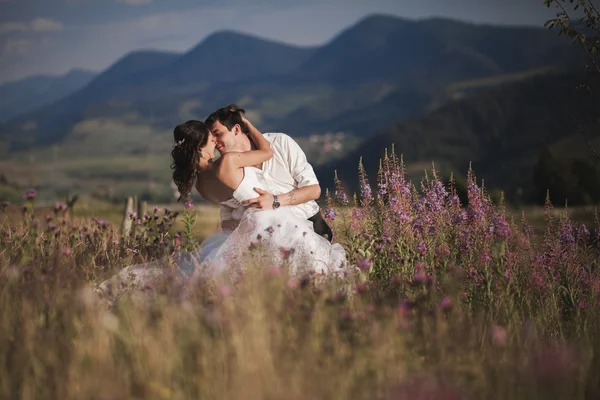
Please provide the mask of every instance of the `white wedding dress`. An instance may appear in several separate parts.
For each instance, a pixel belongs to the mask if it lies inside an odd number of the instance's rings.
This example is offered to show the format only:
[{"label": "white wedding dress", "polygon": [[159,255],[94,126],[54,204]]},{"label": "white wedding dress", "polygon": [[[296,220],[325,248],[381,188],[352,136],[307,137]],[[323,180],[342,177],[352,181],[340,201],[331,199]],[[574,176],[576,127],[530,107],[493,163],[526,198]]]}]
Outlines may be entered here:
[{"label": "white wedding dress", "polygon": [[241,203],[246,200],[259,197],[254,188],[269,189],[262,186],[257,178],[254,167],[244,167],[244,177],[233,194],[233,198],[222,203],[235,209],[234,218],[237,212],[241,222],[234,231],[228,233],[222,232],[208,237],[202,244],[199,250],[193,253],[189,261],[182,260],[179,264],[182,270],[189,271],[201,264],[208,269],[211,275],[225,273],[234,278],[241,272],[248,263],[257,262],[265,266],[279,266],[287,268],[292,276],[312,272],[323,275],[342,273],[346,270],[347,262],[345,250],[340,244],[330,242],[313,231],[313,222],[298,217],[285,207],[274,210],[264,210],[253,208],[241,208]]},{"label": "white wedding dress", "polygon": [[242,208],[241,203],[246,200],[259,197],[253,188],[269,189],[262,186],[257,178],[254,167],[244,167],[244,177],[233,194],[233,198],[221,203],[235,209],[234,216],[241,220],[235,231],[223,231],[207,237],[196,252],[178,254],[176,262],[179,268],[178,273],[156,261],[149,263],[129,266],[113,277],[99,285],[98,289],[102,292],[121,286],[120,282],[126,281],[135,288],[145,286],[147,282],[166,273],[179,276],[185,280],[206,276],[221,277],[235,282],[250,263],[259,264],[260,267],[286,267],[291,275],[300,275],[313,272],[320,275],[344,275],[347,269],[347,260],[344,248],[338,243],[333,244],[313,231],[313,222],[298,217],[285,207],[274,210],[264,210],[253,208]]}]

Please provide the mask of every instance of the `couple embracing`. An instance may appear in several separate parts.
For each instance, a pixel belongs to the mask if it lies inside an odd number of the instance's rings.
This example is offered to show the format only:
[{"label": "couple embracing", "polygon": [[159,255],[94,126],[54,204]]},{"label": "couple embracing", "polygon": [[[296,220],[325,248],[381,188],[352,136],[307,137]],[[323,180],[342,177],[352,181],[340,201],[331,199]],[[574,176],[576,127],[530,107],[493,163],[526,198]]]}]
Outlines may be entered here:
[{"label": "couple embracing", "polygon": [[[259,252],[265,265],[287,266],[290,274],[295,275],[311,272],[324,275],[344,273],[347,267],[345,250],[339,243],[331,243],[332,231],[321,215],[321,211],[315,200],[320,197],[321,189],[313,169],[299,145],[290,137],[282,133],[268,133],[263,135],[244,115],[244,110],[233,104],[215,111],[204,122],[193,120],[178,125],[174,130],[175,145],[172,151],[173,178],[181,195],[180,201],[188,201],[193,188],[205,199],[220,206],[221,231],[208,237],[195,252],[179,254],[176,264],[186,277],[209,276],[237,280],[251,254]],[[127,276],[129,280],[144,280],[148,274],[155,276],[157,272],[157,262],[126,267],[121,273],[102,284],[101,288]]]}]

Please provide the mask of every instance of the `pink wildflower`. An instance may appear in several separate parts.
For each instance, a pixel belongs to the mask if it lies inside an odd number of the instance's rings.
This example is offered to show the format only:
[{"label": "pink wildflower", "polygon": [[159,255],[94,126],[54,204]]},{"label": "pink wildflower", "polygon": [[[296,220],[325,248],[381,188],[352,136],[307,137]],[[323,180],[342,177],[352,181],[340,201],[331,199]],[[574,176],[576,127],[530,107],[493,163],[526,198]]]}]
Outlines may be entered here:
[{"label": "pink wildflower", "polygon": [[426,244],[422,241],[418,244],[417,249],[417,251],[423,255],[427,252],[427,248]]},{"label": "pink wildflower", "polygon": [[445,311],[450,310],[452,307],[452,302],[450,298],[446,296],[445,296],[441,299],[440,306],[443,311]]},{"label": "pink wildflower", "polygon": [[369,259],[365,258],[359,258],[358,257],[356,266],[363,272],[367,273],[370,272],[372,264],[371,263]]},{"label": "pink wildflower", "polygon": [[492,327],[491,336],[492,343],[497,346],[503,346],[507,343],[508,339],[508,334],[505,328],[501,326],[497,325],[493,325]]},{"label": "pink wildflower", "polygon": [[28,189],[28,191],[24,194],[22,196],[23,200],[28,201],[33,200],[35,199],[37,195],[37,191],[35,189],[31,188],[32,189]]},{"label": "pink wildflower", "polygon": [[296,289],[298,286],[298,280],[295,278],[293,277],[289,279],[287,283],[287,287],[290,289]]},{"label": "pink wildflower", "polygon": [[226,284],[222,284],[219,288],[219,293],[220,291],[221,296],[226,297],[230,296],[232,291],[231,286],[230,286]]}]

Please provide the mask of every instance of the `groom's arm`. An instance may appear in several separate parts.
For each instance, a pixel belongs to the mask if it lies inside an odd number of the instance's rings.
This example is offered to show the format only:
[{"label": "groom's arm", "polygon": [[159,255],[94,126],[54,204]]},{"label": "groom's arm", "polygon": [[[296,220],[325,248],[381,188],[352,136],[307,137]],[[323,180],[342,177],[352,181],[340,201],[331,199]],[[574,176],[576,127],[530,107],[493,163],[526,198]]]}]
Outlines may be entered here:
[{"label": "groom's arm", "polygon": [[[287,193],[278,195],[278,199],[281,206],[288,206],[299,205],[319,198],[321,191],[320,185],[310,185],[295,189]],[[255,207],[265,209],[273,209],[274,196],[271,194],[259,188],[253,188],[260,196],[256,198],[247,200],[243,203]]]},{"label": "groom's arm", "polygon": [[[281,152],[284,157],[290,174],[296,182],[296,188],[287,193],[278,195],[278,200],[282,206],[290,206],[303,204],[313,200],[317,200],[321,194],[321,188],[312,166],[307,160],[305,153],[297,143],[292,138],[285,134],[278,134],[278,143],[272,141],[272,145],[280,146]],[[273,195],[255,187],[255,191],[260,194],[260,197],[246,201],[245,203],[255,207],[266,209],[271,209],[273,202]]]}]

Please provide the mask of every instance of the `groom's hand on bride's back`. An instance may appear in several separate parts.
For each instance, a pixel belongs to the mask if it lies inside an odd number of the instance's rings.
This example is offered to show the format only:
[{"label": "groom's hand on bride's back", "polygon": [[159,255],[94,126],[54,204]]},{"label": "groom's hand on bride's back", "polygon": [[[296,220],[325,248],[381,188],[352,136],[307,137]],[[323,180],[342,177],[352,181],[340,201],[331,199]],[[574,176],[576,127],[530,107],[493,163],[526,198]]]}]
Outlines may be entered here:
[{"label": "groom's hand on bride's back", "polygon": [[263,209],[273,209],[274,196],[271,194],[259,188],[253,188],[259,195],[259,197],[243,201],[243,204],[252,207]]}]

